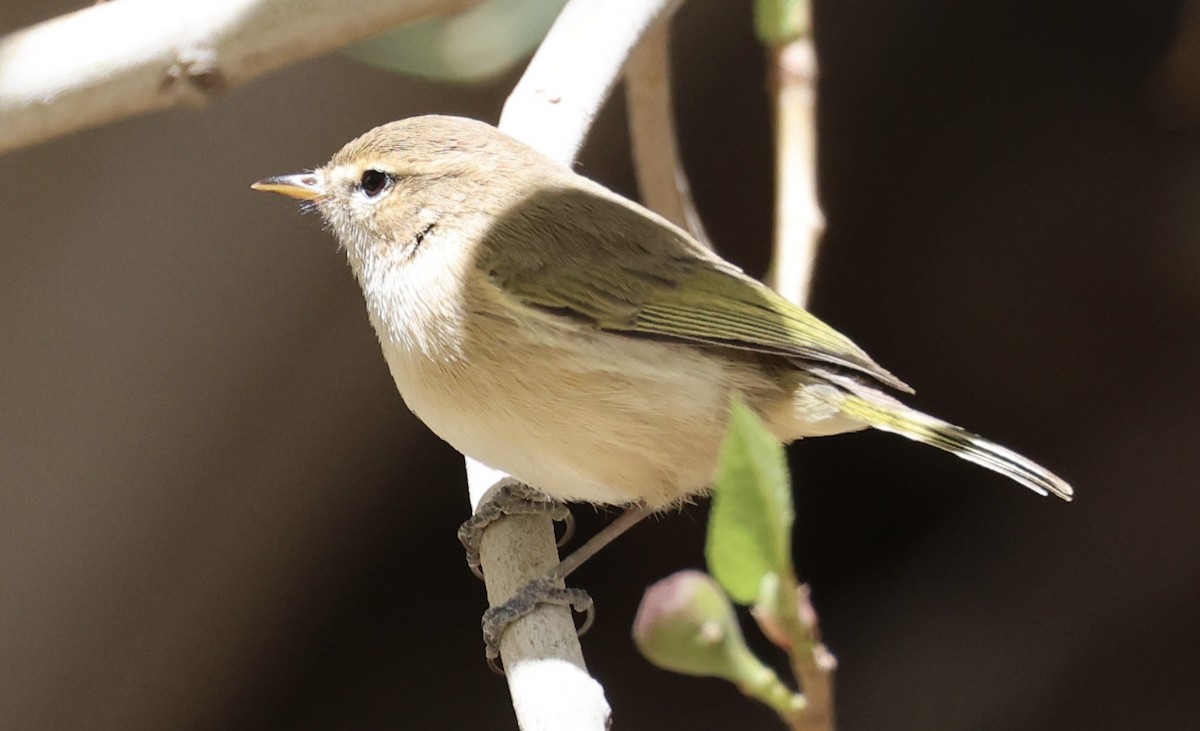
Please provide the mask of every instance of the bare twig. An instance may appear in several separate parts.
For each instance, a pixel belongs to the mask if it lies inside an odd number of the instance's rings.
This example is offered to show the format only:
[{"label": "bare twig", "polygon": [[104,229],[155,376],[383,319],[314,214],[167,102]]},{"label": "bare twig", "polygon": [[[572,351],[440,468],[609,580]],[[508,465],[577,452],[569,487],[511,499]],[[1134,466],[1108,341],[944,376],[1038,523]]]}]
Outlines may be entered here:
[{"label": "bare twig", "polygon": [[[756,17],[760,38],[768,48],[769,82],[775,118],[776,176],[776,231],[770,283],[782,295],[801,305],[808,299],[819,242],[825,226],[817,195],[816,85],[818,68],[813,38],[810,0],[757,0]],[[787,592],[781,597],[786,603],[774,617],[782,626],[772,627],[768,617],[755,615],[766,634],[788,651],[795,676],[805,698],[804,707],[787,720],[795,731],[829,731],[834,728],[833,675],[837,662],[820,641],[816,614],[810,602],[807,586],[797,585],[795,593]]]},{"label": "bare twig", "polygon": [[[533,613],[509,626],[501,638],[500,650],[517,720],[522,731],[556,731],[563,728],[596,731],[608,728],[610,712],[602,687],[587,672],[570,609],[561,606],[545,605]],[[490,525],[482,537],[480,552],[489,602],[493,606],[503,603],[532,578],[544,576],[559,563],[554,534],[549,519],[539,516],[509,516]],[[471,485],[499,485],[507,477],[468,459],[468,480]]]},{"label": "bare twig", "polygon": [[804,691],[803,695],[806,702],[805,710],[791,723],[796,731],[832,731],[834,726],[833,672],[836,667],[836,662],[833,656],[824,645],[818,644],[802,657],[793,654],[793,671]]},{"label": "bare twig", "polygon": [[674,223],[686,229],[701,242],[709,244],[696,208],[679,154],[670,79],[670,18],[665,16],[650,28],[629,59],[625,80],[628,114],[635,170],[643,202],[650,208]]},{"label": "bare twig", "polygon": [[[504,106],[499,128],[563,163],[570,164],[580,149],[595,117],[616,82],[632,49],[655,19],[672,10],[675,0],[571,0],[561,13]],[[587,674],[569,611],[561,607],[544,606],[507,629],[500,648],[519,725],[525,731],[566,728],[593,731],[606,730],[610,711],[599,684]],[[509,518],[489,526],[481,544],[481,561],[491,604],[503,603],[520,585],[543,574],[558,561],[548,518],[524,517],[518,520]],[[468,459],[467,468],[472,505],[476,508],[504,475]]]},{"label": "bare twig", "polygon": [[786,586],[778,595],[778,602],[759,604],[751,609],[751,613],[764,635],[776,645],[788,653],[793,673],[802,691],[798,698],[800,702],[780,708],[778,703],[774,707],[794,731],[830,731],[834,728],[833,673],[836,668],[836,659],[821,642],[816,613],[811,604],[807,585],[799,584],[792,575]]},{"label": "bare twig", "polygon": [[775,114],[776,182],[775,246],[769,281],[774,289],[795,302],[803,304],[808,296],[820,238],[824,230],[824,218],[817,199],[815,90],[817,63],[811,36],[807,35],[769,49],[771,88]]},{"label": "bare twig", "polygon": [[834,727],[833,673],[836,668],[836,659],[821,642],[817,622],[817,616],[811,604],[807,585],[797,585],[795,621],[791,628],[793,645],[789,650],[789,656],[794,674],[803,691],[806,703],[803,711],[797,714],[792,724],[795,731],[831,731]]},{"label": "bare twig", "polygon": [[136,114],[178,105],[200,105],[212,96],[269,71],[322,54],[395,26],[435,15],[451,13],[474,4],[475,0],[185,0],[167,3],[160,0],[125,0],[97,4],[0,38],[0,153]]}]

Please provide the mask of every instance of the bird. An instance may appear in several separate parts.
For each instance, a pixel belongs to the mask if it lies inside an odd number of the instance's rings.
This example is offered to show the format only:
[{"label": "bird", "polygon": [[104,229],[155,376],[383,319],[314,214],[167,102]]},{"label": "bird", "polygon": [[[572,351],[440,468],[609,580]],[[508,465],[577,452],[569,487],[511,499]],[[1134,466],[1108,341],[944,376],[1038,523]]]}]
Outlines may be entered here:
[{"label": "bird", "polygon": [[432,431],[459,451],[560,501],[641,506],[653,511],[680,504],[708,492],[733,399],[740,398],[781,442],[875,428],[930,445],[995,471],[1038,493],[1070,500],[1074,491],[1063,479],[1018,453],[904,404],[892,394],[913,391],[837,330],[751,277],[669,221],[481,121],[430,114],[383,124],[344,145],[322,168],[260,180],[251,187],[300,199],[318,211],[346,253],[392,377],[405,403]]}]

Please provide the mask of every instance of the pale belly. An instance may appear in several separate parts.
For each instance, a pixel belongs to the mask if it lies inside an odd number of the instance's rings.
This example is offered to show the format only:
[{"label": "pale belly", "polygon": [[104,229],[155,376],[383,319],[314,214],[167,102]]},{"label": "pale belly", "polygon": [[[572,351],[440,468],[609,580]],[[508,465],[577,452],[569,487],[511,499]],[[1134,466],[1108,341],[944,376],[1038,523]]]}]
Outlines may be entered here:
[{"label": "pale belly", "polygon": [[[396,384],[409,407],[437,434],[461,452],[562,500],[614,504],[642,501],[653,507],[664,507],[709,489],[734,387],[742,393],[763,391],[764,377],[747,364],[731,364],[696,349],[591,332],[586,338],[570,335],[523,344],[520,337],[501,338],[504,347],[489,349],[491,368],[476,366],[483,353],[439,361],[384,346]],[[807,433],[834,433],[858,427],[822,417],[811,429],[798,429],[790,399],[781,391],[773,404],[758,405],[779,438],[789,441]]]},{"label": "pale belly", "polygon": [[642,500],[656,506],[669,504],[708,487],[725,420],[724,400],[711,385],[719,381],[718,365],[700,357],[689,358],[685,369],[664,364],[660,347],[637,343],[631,352],[621,351],[622,368],[618,369],[601,347],[589,357],[565,356],[559,349],[543,344],[533,347],[510,343],[504,350],[506,365],[486,369],[460,363],[420,362],[399,353],[390,354],[393,376],[406,403],[435,433],[463,453],[563,500],[618,504]]}]

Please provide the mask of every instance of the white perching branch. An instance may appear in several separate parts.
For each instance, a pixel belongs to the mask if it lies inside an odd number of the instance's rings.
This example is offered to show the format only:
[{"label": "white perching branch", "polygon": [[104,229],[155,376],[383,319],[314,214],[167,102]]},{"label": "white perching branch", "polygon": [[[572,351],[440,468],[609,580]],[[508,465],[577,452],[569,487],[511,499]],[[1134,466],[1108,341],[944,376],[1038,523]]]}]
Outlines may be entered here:
[{"label": "white perching branch", "polygon": [[[572,163],[637,43],[654,23],[668,21],[679,0],[571,0],[560,14],[506,103],[499,123],[500,129],[566,165]],[[610,710],[601,687],[587,672],[569,609],[545,604],[508,628],[502,639],[500,649],[518,722],[523,731],[579,730],[603,731],[609,727]],[[494,605],[507,600],[523,583],[546,574],[558,561],[551,521],[544,517],[510,517],[489,526],[481,543],[481,561],[490,602]],[[467,459],[468,481],[473,508],[477,506],[505,475]]]},{"label": "white perching branch", "polygon": [[0,153],[129,116],[172,106],[202,104],[210,97],[271,70],[333,51],[347,44],[422,18],[452,13],[475,4],[474,0],[155,0],[124,0],[100,3],[0,37]]}]

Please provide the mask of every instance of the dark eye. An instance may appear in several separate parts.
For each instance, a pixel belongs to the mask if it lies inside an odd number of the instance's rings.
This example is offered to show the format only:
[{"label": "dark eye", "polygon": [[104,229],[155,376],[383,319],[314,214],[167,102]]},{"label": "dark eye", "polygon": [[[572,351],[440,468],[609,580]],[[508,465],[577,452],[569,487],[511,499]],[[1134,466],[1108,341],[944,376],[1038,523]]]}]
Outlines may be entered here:
[{"label": "dark eye", "polygon": [[369,169],[364,172],[360,181],[360,186],[364,193],[369,197],[375,197],[385,190],[391,182],[390,178],[386,173],[373,169]]}]

